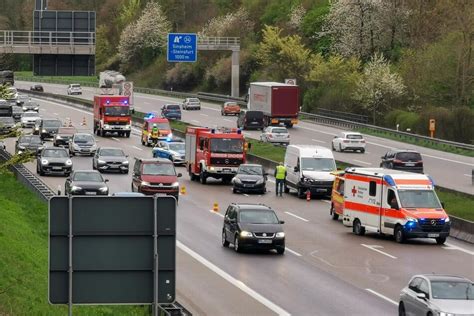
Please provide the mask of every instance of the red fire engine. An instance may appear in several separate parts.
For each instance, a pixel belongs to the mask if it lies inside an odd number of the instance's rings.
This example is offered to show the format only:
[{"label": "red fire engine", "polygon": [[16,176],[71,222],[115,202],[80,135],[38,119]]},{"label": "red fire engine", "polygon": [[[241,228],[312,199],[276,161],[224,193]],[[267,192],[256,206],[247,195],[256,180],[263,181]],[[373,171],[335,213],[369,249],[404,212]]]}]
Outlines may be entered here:
[{"label": "red fire engine", "polygon": [[131,129],[131,120],[129,100],[129,96],[110,96],[102,95],[100,96],[94,96],[94,131],[97,135],[104,136],[107,132],[114,133],[116,132],[120,136],[130,137]]},{"label": "red fire engine", "polygon": [[240,130],[234,129],[223,130],[197,127],[188,127],[186,131],[186,147],[185,156],[186,164],[191,180],[195,180],[199,179],[201,183],[205,184],[208,177],[220,179],[225,183],[229,183],[236,173],[239,165],[246,162],[246,152],[247,146],[243,135]]}]

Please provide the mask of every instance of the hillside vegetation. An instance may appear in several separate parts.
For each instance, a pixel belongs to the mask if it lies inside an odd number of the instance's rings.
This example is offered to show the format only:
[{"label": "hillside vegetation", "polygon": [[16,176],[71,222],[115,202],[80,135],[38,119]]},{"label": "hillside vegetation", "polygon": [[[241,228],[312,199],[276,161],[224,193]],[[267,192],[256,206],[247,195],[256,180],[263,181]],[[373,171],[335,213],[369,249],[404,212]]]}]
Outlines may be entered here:
[{"label": "hillside vegetation", "polygon": [[[97,71],[108,69],[120,70],[138,86],[142,86],[183,91],[203,91],[230,94],[230,52],[199,51],[197,63],[167,63],[166,58],[166,33],[171,32],[197,32],[201,37],[218,36],[241,37],[240,67],[241,95],[246,95],[249,81],[283,81],[287,78],[295,78],[302,89],[302,110],[316,113],[321,108],[367,115],[372,123],[402,130],[408,130],[428,136],[429,118],[436,118],[436,137],[470,143],[474,142],[473,59],[473,23],[474,1],[467,0],[417,1],[395,0],[199,0],[49,0],[49,9],[97,10]],[[0,6],[7,8],[0,16],[0,26],[4,29],[31,28],[32,0],[2,0]],[[0,68],[13,68],[17,70],[31,70],[30,60],[24,57],[4,56],[0,58]],[[6,12],[21,12],[11,16]]]}]

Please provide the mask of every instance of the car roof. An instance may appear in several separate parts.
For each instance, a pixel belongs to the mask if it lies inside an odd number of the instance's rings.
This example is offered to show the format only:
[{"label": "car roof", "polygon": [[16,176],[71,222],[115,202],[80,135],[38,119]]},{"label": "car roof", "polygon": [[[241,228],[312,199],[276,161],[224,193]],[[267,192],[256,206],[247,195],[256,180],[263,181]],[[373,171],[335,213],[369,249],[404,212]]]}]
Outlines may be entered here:
[{"label": "car roof", "polygon": [[113,193],[112,196],[127,197],[138,197],[145,196],[145,194],[138,192],[115,192],[117,193]]},{"label": "car roof", "polygon": [[116,149],[124,151],[123,150],[122,148],[114,147],[109,147],[106,146],[98,148],[101,150],[106,149]]},{"label": "car roof", "polygon": [[137,160],[141,161],[143,163],[163,163],[172,164],[172,163],[169,159],[159,158],[134,158]]},{"label": "car roof", "polygon": [[395,153],[406,152],[420,153],[419,152],[419,151],[412,149],[391,149],[393,150],[389,150]]},{"label": "car roof", "polygon": [[[457,276],[451,275],[430,274],[423,274],[420,276],[422,276],[431,281],[438,281],[457,282],[468,282],[472,283],[472,281],[471,280],[464,277]],[[417,275],[413,277],[416,277],[421,275]]]},{"label": "car roof", "polygon": [[92,170],[88,169],[89,170],[83,169],[85,170],[74,170],[73,173],[80,173],[78,172],[85,173],[95,173],[100,174],[100,172],[96,170]]},{"label": "car roof", "polygon": [[272,208],[268,206],[263,204],[245,203],[232,203],[232,205],[237,206],[238,209],[241,210],[251,209],[252,210],[273,210]]},{"label": "car roof", "polygon": [[63,147],[52,146],[48,146],[43,149],[44,150],[52,149],[55,150],[61,149],[60,150],[68,151],[67,149]]},{"label": "car roof", "polygon": [[240,164],[240,166],[249,166],[262,167],[262,165],[258,164]]},{"label": "car roof", "polygon": [[82,132],[76,132],[74,135],[74,136],[79,135],[85,135],[94,136],[90,133]]}]

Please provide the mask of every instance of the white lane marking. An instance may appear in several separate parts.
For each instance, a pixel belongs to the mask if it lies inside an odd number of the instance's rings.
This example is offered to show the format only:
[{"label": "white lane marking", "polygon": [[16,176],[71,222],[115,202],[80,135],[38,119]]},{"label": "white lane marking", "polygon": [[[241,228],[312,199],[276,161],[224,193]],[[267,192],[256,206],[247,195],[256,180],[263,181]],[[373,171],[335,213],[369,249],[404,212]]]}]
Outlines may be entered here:
[{"label": "white lane marking", "polygon": [[58,115],[60,115],[58,113],[54,112],[53,114],[57,116]]},{"label": "white lane marking", "polygon": [[247,197],[250,195],[246,194],[242,194]]},{"label": "white lane marking", "polygon": [[246,285],[241,281],[235,278],[212,263],[194,251],[189,248],[179,241],[175,242],[179,248],[184,251],[192,257],[227,281],[232,284],[270,309],[279,315],[290,315],[290,313],[285,310],[274,303]]},{"label": "white lane marking", "polygon": [[395,301],[375,291],[371,289],[366,288],[368,289],[365,290],[387,301],[393,304],[398,306],[398,303]]},{"label": "white lane marking", "polygon": [[320,143],[324,143],[324,144],[327,142],[315,139],[312,139],[312,141]]},{"label": "white lane marking", "polygon": [[458,250],[466,253],[470,255],[474,256],[474,252],[463,248],[449,243],[444,243],[450,248],[442,247],[449,250]]},{"label": "white lane marking", "polygon": [[381,147],[389,149],[390,149],[394,148],[392,146],[388,146],[376,143],[370,142],[368,142],[366,143],[370,144]]},{"label": "white lane marking", "polygon": [[114,137],[112,137],[110,138],[116,141],[120,141],[120,140]]},{"label": "white lane marking", "polygon": [[199,123],[199,121],[197,120],[191,120],[191,122]]},{"label": "white lane marking", "polygon": [[144,101],[144,104],[147,105],[151,105],[151,103]]},{"label": "white lane marking", "polygon": [[213,211],[215,210],[210,209],[209,211],[214,214],[217,215],[221,216],[223,219],[224,215],[219,212]]},{"label": "white lane marking", "polygon": [[275,183],[275,181],[271,179],[269,179],[266,181],[273,183]]},{"label": "white lane marking", "polygon": [[383,246],[377,245],[371,245],[361,244],[362,246],[377,252],[389,257],[393,259],[397,259],[397,257],[396,257],[378,249],[376,248],[383,248]]},{"label": "white lane marking", "polygon": [[236,122],[229,119],[222,119],[225,121],[232,122]]},{"label": "white lane marking", "polygon": [[372,163],[365,162],[360,160],[354,159],[353,160],[353,161],[361,163],[367,165],[372,165]]},{"label": "white lane marking", "polygon": [[284,212],[289,215],[299,219],[305,222],[309,222],[310,221],[304,218],[299,216],[287,211]]},{"label": "white lane marking", "polygon": [[80,109],[74,107],[69,105],[65,105],[57,102],[54,102],[47,100],[39,98],[31,98],[34,100],[49,103],[54,105],[58,105],[62,107],[72,109],[81,112],[85,114],[90,115],[92,116],[93,114],[94,113],[90,112]]},{"label": "white lane marking", "polygon": [[134,148],[140,151],[143,151],[143,149],[136,146],[131,146]]},{"label": "white lane marking", "polygon": [[326,203],[331,204],[332,202],[328,200],[321,200]]},{"label": "white lane marking", "polygon": [[422,153],[422,156],[428,157],[432,158],[446,161],[456,163],[474,167],[474,164],[467,163],[450,159],[434,156]]},{"label": "white lane marking", "polygon": [[287,249],[285,250],[291,253],[296,256],[300,257],[303,256],[299,253],[287,247],[284,247]]},{"label": "white lane marking", "polygon": [[471,177],[473,176],[470,174],[464,174],[464,176]]},{"label": "white lane marking", "polygon": [[208,117],[210,115],[206,114],[200,113],[201,116],[205,116]]}]

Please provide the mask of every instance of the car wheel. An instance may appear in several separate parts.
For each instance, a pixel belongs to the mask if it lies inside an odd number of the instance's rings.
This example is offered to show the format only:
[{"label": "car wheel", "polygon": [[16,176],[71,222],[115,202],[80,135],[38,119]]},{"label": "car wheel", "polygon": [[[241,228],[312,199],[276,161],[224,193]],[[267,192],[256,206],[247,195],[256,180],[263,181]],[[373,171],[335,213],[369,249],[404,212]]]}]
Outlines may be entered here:
[{"label": "car wheel", "polygon": [[233,193],[236,194],[238,192],[236,188],[234,187],[232,190]]},{"label": "car wheel", "polygon": [[288,194],[290,191],[289,187],[285,184],[284,185],[284,192]]},{"label": "car wheel", "polygon": [[399,225],[395,227],[394,236],[396,242],[399,243],[404,243],[405,239],[404,233],[402,227]]},{"label": "car wheel", "polygon": [[404,316],[406,315],[405,310],[404,303],[402,302],[400,302],[398,308],[398,315],[400,316]]},{"label": "car wheel", "polygon": [[131,183],[131,192],[135,192],[134,189],[133,183]]},{"label": "car wheel", "polygon": [[439,245],[441,245],[445,243],[446,239],[446,237],[437,237],[436,239],[436,243]]},{"label": "car wheel", "polygon": [[304,198],[305,196],[305,191],[304,193],[303,188],[299,187],[298,186],[297,191],[298,198]]},{"label": "car wheel", "polygon": [[393,169],[393,163],[390,163],[388,166],[389,169]]},{"label": "car wheel", "polygon": [[93,162],[92,164],[92,169],[95,170],[96,170],[95,164]]},{"label": "car wheel", "polygon": [[276,249],[277,253],[281,255],[284,254],[285,250],[285,247],[279,247],[277,248]]},{"label": "car wheel", "polygon": [[332,151],[336,151],[336,149],[333,142],[332,141],[331,148],[332,146]]},{"label": "car wheel", "polygon": [[353,233],[357,235],[361,236],[365,234],[365,230],[364,226],[363,228],[359,219],[355,219],[353,225]]},{"label": "car wheel", "polygon": [[339,216],[340,215],[336,213],[334,207],[333,203],[331,206],[330,213],[331,216],[333,220],[338,220]]},{"label": "car wheel", "polygon": [[199,179],[201,184],[206,184],[207,180],[207,178],[204,171],[201,171],[200,174]]},{"label": "car wheel", "polygon": [[235,252],[241,252],[241,249],[239,243],[239,238],[237,234],[236,233],[234,240],[234,248]]},{"label": "car wheel", "polygon": [[229,243],[226,238],[225,230],[223,228],[222,235],[222,246],[224,247],[228,247],[229,245]]},{"label": "car wheel", "polygon": [[342,148],[341,144],[339,144],[339,151],[342,152],[344,151]]},{"label": "car wheel", "polygon": [[44,171],[40,168],[40,173],[39,171],[40,176],[44,176],[45,175]]},{"label": "car wheel", "polygon": [[365,149],[361,149],[360,151],[361,153],[365,153]]}]

